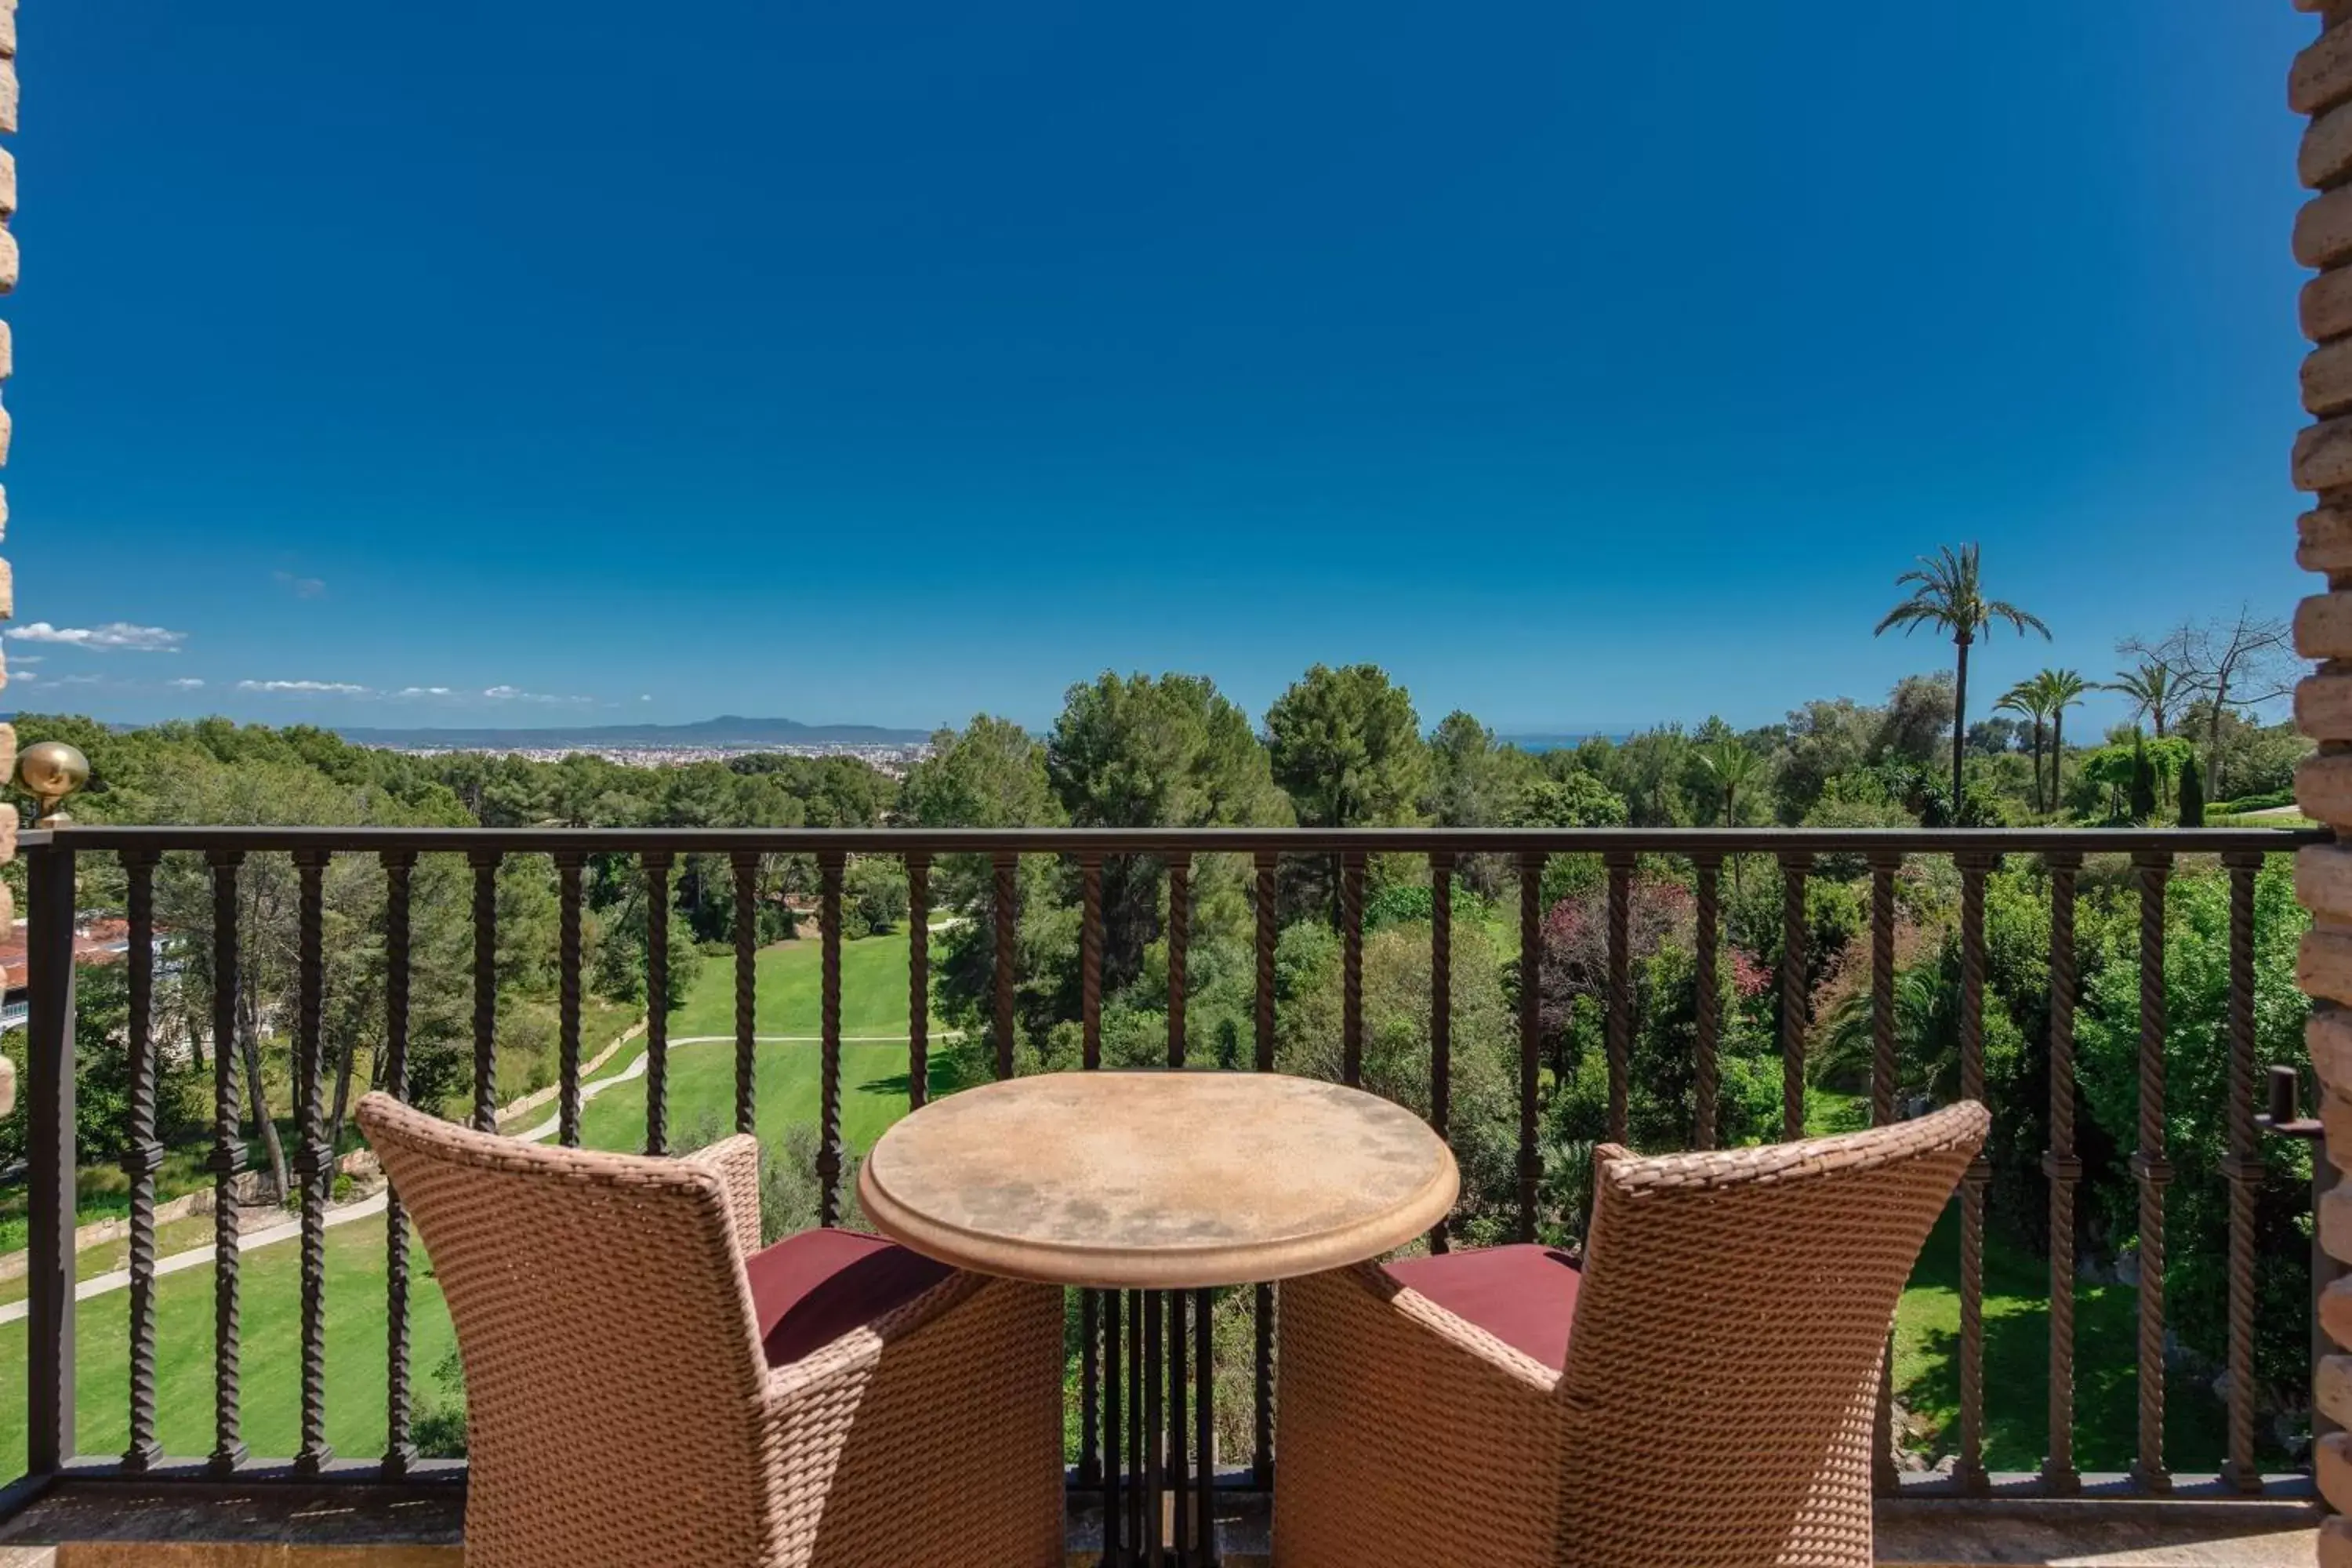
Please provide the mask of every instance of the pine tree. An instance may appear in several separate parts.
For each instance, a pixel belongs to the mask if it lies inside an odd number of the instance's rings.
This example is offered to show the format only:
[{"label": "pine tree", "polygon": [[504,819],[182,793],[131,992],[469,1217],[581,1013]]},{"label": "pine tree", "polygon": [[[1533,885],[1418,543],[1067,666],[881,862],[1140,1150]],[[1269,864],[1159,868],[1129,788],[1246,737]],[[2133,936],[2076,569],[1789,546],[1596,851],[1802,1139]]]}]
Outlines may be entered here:
[{"label": "pine tree", "polygon": [[2193,752],[2184,763],[2179,789],[2179,826],[2185,827],[2200,827],[2205,826],[2205,804],[2201,771]]},{"label": "pine tree", "polygon": [[2129,790],[2129,812],[2133,821],[2146,823],[2154,817],[2157,807],[2155,772],[2146,754],[2144,735],[2136,730]]}]

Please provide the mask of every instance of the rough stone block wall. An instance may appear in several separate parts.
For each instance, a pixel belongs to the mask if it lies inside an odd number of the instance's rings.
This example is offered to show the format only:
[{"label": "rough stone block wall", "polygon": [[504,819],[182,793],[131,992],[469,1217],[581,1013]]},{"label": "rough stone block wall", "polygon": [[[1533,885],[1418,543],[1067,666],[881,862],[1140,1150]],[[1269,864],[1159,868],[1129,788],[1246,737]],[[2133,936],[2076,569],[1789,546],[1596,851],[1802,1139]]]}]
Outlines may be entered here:
[{"label": "rough stone block wall", "polygon": [[[2300,321],[2315,347],[2302,366],[2302,401],[2315,421],[2297,435],[2292,458],[2294,484],[2315,499],[2299,522],[2299,563],[2326,576],[2327,589],[2304,601],[2294,620],[2298,652],[2318,663],[2296,693],[2296,721],[2320,746],[2297,777],[2297,796],[2305,813],[2352,837],[2352,0],[2294,0],[2298,9],[2320,14],[2322,31],[2290,67],[2286,94],[2292,111],[2308,118],[2298,157],[2298,177],[2313,195],[2299,213],[2291,237],[2294,258],[2317,274],[2303,289]],[[2300,954],[2299,980],[2315,1003],[2307,1040],[2320,1089],[2325,1155],[2341,1170],[2352,1170],[2352,849],[2321,846],[2302,851],[2297,892],[2315,921]],[[2352,1431],[2324,1436],[2314,1456],[2319,1489],[2336,1510],[2352,1511]],[[2316,1413],[2352,1429],[2352,1354],[2324,1355],[2315,1378]],[[2330,1194],[2319,1217],[2321,1242],[2333,1257],[2352,1263],[2352,1185]],[[2321,1325],[2336,1347],[2352,1346],[2352,1277],[2330,1286],[2319,1307]],[[2321,1531],[2317,1558],[2326,1568],[2352,1568],[2352,1520],[2336,1518]]]}]

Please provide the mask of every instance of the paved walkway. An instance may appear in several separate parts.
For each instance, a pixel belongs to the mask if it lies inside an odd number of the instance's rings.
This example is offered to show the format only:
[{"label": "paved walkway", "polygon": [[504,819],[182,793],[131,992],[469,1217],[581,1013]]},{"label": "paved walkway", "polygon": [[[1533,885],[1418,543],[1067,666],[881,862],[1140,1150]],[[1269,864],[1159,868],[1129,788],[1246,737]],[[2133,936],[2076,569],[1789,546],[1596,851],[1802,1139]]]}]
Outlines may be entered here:
[{"label": "paved walkway", "polygon": [[[299,1238],[301,1226],[298,1217],[242,1233],[238,1244],[239,1254]],[[644,1076],[648,1058],[642,1050],[623,1069],[581,1086],[583,1104],[608,1089]],[[384,1213],[386,1197],[380,1192],[370,1197],[329,1209],[325,1223],[331,1227]],[[217,1247],[208,1244],[159,1258],[154,1271],[160,1277],[212,1263]],[[98,1275],[77,1283],[76,1300],[83,1300],[129,1288],[130,1272],[125,1268]],[[560,1114],[513,1135],[524,1142],[541,1142],[555,1135],[560,1128]],[[733,1035],[683,1037],[668,1042],[668,1049],[714,1043],[733,1044]],[[756,1044],[822,1044],[822,1036],[757,1036]],[[28,1313],[28,1301],[19,1300],[0,1306],[0,1324],[20,1321]],[[906,1036],[844,1036],[843,1043],[906,1043]]]},{"label": "paved walkway", "polygon": [[[642,1077],[647,1068],[647,1055],[641,1050],[621,1071],[582,1086],[581,1098],[583,1104],[610,1089]],[[560,1112],[528,1129],[511,1135],[526,1142],[540,1142],[555,1135],[560,1128]],[[667,1047],[671,1052],[687,1046],[717,1043],[733,1044],[735,1037],[731,1035],[691,1037],[668,1041]],[[822,1043],[822,1036],[755,1036],[755,1044]],[[906,1043],[906,1036],[860,1037],[843,1036],[842,1043]]]}]

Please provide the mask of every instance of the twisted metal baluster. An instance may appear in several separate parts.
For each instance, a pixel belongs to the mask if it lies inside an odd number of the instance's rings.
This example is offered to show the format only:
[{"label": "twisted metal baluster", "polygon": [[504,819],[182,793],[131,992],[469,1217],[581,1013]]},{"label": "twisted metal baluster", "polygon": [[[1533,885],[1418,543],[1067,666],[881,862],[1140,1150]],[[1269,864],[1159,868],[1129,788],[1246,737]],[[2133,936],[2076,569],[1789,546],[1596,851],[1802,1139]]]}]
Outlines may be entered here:
[{"label": "twisted metal baluster", "polygon": [[1193,1533],[1196,1548],[1195,1564],[1210,1568],[1215,1563],[1214,1487],[1213,1346],[1213,1292],[1204,1289],[1194,1291],[1193,1320],[1198,1339],[1195,1359],[1194,1422],[1197,1519]]},{"label": "twisted metal baluster", "polygon": [[1117,1565],[1127,1562],[1124,1551],[1127,1536],[1121,1494],[1122,1432],[1122,1356],[1121,1293],[1116,1289],[1089,1293],[1089,1299],[1099,1298],[1102,1321],[1101,1364],[1103,1369],[1100,1452],[1097,1473],[1102,1488],[1102,1526],[1106,1563]]},{"label": "twisted metal baluster", "polygon": [[1696,1022],[1693,1147],[1699,1150],[1713,1150],[1718,1137],[1719,1047],[1721,989],[1719,950],[1719,890],[1720,854],[1704,850],[1693,856],[1696,882]]},{"label": "twisted metal baluster", "polygon": [[294,1466],[298,1474],[316,1477],[332,1456],[325,1436],[325,1212],[334,1165],[323,1122],[323,879],[330,858],[326,850],[303,848],[293,853],[299,878],[297,1089],[299,1152],[295,1167],[300,1181],[300,1443]]},{"label": "twisted metal baluster", "polygon": [[[585,856],[580,851],[557,851],[553,858],[559,879],[560,938],[559,1141],[563,1147],[578,1147],[581,1141],[581,1095],[583,995],[583,876]],[[404,899],[407,890],[404,875],[401,886]]]},{"label": "twisted metal baluster", "polygon": [[[1190,1562],[1192,1517],[1190,1489],[1196,1479],[1191,1476],[1185,1439],[1187,1432],[1187,1300],[1184,1291],[1166,1292],[1168,1318],[1167,1398],[1165,1428],[1155,1428],[1154,1442],[1164,1429],[1168,1449],[1167,1463],[1172,1497],[1172,1560],[1180,1564]],[[1191,860],[1184,852],[1172,852],[1166,858],[1169,884],[1169,921],[1167,933],[1168,1010],[1167,1062],[1171,1068],[1182,1069],[1187,1060],[1186,1005],[1191,916]],[[1210,1355],[1203,1321],[1202,1356]],[[1199,1476],[1196,1483],[1205,1490],[1209,1478]],[[1205,1422],[1205,1407],[1192,1413]]]},{"label": "twisted metal baluster", "polygon": [[[1277,854],[1261,848],[1254,858],[1255,973],[1255,1068],[1264,1073],[1275,1068],[1275,957],[1277,934]],[[1255,1286],[1254,1303],[1254,1428],[1253,1483],[1259,1490],[1270,1490],[1275,1479],[1273,1347],[1276,1309],[1275,1292],[1269,1285]]]},{"label": "twisted metal baluster", "polygon": [[756,851],[736,851],[730,857],[734,922],[735,1130],[739,1134],[756,1133],[756,1037],[755,1030],[758,875],[759,857]]},{"label": "twisted metal baluster", "polygon": [[1521,951],[1518,981],[1520,1048],[1517,1175],[1518,1189],[1517,1240],[1526,1244],[1535,1241],[1538,1196],[1542,1167],[1537,1142],[1539,1084],[1540,980],[1544,944],[1540,880],[1546,858],[1538,851],[1522,851],[1519,857]]},{"label": "twisted metal baluster", "polygon": [[668,950],[670,903],[668,878],[673,858],[668,850],[646,850],[641,856],[646,907],[647,954],[646,1154],[658,1156],[667,1153],[668,1083],[667,1069],[669,979]]},{"label": "twisted metal baluster", "polygon": [[2254,1335],[2255,1331],[2256,1201],[2264,1173],[2254,1120],[2255,1026],[2253,931],[2255,882],[2264,858],[2258,852],[2231,852],[2221,857],[2230,879],[2229,996],[2229,1152],[2221,1165],[2229,1184],[2228,1355],[2231,1386],[2228,1406],[2228,1450],[2221,1479],[2239,1493],[2254,1494],[2264,1489],[2254,1455],[2255,1398]]},{"label": "twisted metal baluster", "polygon": [[[1118,1507],[1116,1415],[1118,1320],[1117,1292],[1081,1291],[1081,1485],[1105,1483],[1104,1521],[1108,1543]],[[1103,935],[1101,855],[1089,849],[1078,855],[1082,889],[1081,957],[1082,1069],[1096,1070],[1101,1066],[1101,971]],[[1110,1372],[1108,1393],[1103,1394],[1096,1331],[1107,1300],[1108,1310],[1104,1333]],[[1101,1426],[1108,1435],[1098,1454],[1097,1437],[1099,1410]]]},{"label": "twisted metal baluster", "polygon": [[2083,857],[2074,851],[2057,851],[2043,857],[2050,874],[2052,898],[2049,1142],[2042,1166],[2049,1184],[2050,1335],[2048,1384],[2049,1449],[2042,1471],[2044,1489],[2055,1495],[2071,1495],[2081,1489],[2074,1457],[2075,1194],[2083,1165],[2075,1152],[2076,1085],[2074,1032],[2078,982],[2074,931],[2076,880]]},{"label": "twisted metal baluster", "polygon": [[928,1031],[929,999],[929,856],[910,850],[903,857],[909,894],[909,1037],[908,1084],[910,1110],[921,1108],[928,1100]]},{"label": "twisted metal baluster", "polygon": [[[417,1457],[411,1436],[411,1423],[408,1223],[397,1187],[386,1181],[387,1444],[382,1470],[385,1479],[398,1479],[410,1472]],[[410,1034],[412,851],[386,851],[380,857],[387,877],[386,940],[386,1049],[383,1090],[404,1103],[409,1099],[407,1058]],[[577,1016],[576,963],[572,988],[573,1015]],[[573,1119],[576,1137],[576,1078],[574,1074]],[[576,943],[576,905],[573,926]]]},{"label": "twisted metal baluster", "polygon": [[1342,1082],[1351,1086],[1361,1084],[1363,1035],[1362,939],[1365,858],[1360,850],[1346,850],[1341,854],[1340,915],[1342,951]]},{"label": "twisted metal baluster", "polygon": [[1883,1126],[1894,1121],[1897,1068],[1895,999],[1895,883],[1903,858],[1899,853],[1874,853],[1869,858],[1872,880],[1872,942],[1871,956],[1872,1016],[1871,1125]]},{"label": "twisted metal baluster", "polygon": [[821,989],[820,1141],[816,1157],[820,1198],[820,1226],[829,1228],[838,1225],[843,1153],[841,1121],[841,984],[842,910],[845,858],[839,850],[820,852],[822,970]]},{"label": "twisted metal baluster", "polygon": [[2131,1170],[2139,1185],[2138,1442],[2132,1477],[2145,1490],[2168,1491],[2171,1479],[2164,1462],[2165,1361],[2165,1190],[2172,1175],[2165,1124],[2167,1005],[2164,971],[2166,893],[2171,858],[2166,851],[2141,851],[2133,857],[2140,885],[2140,1033],[2138,1057],[2137,1147],[2131,1157]]},{"label": "twisted metal baluster", "polygon": [[1103,860],[1099,852],[1087,851],[1079,857],[1082,889],[1081,949],[1082,1067],[1090,1070],[1101,1066],[1101,998],[1104,933],[1103,898]]},{"label": "twisted metal baluster", "polygon": [[130,1134],[122,1163],[130,1186],[130,1279],[129,1445],[121,1461],[128,1471],[144,1471],[162,1458],[163,1449],[156,1436],[156,1327],[153,1291],[156,1263],[154,1214],[155,1178],[163,1151],[156,1136],[156,1051],[153,1035],[153,870],[161,856],[152,849],[125,849],[121,858],[127,877],[130,1064]]},{"label": "twisted metal baluster", "polygon": [[1191,864],[1189,855],[1178,851],[1168,856],[1169,901],[1169,924],[1167,936],[1168,1000],[1167,1058],[1169,1067],[1180,1068],[1186,1065],[1188,1048],[1186,1007],[1191,918]]},{"label": "twisted metal baluster", "polygon": [[[1430,856],[1432,898],[1431,1127],[1440,1140],[1450,1140],[1451,1103],[1452,986],[1452,896],[1455,858],[1452,851],[1439,850]],[[1445,1253],[1449,1247],[1449,1216],[1441,1215],[1430,1229],[1429,1243],[1433,1253]]]},{"label": "twisted metal baluster", "polygon": [[1181,1289],[1164,1292],[1167,1315],[1165,1423],[1154,1431],[1164,1436],[1170,1499],[1170,1562],[1178,1568],[1186,1568],[1191,1557],[1190,1454],[1187,1445],[1188,1294]]},{"label": "twisted metal baluster", "polygon": [[992,858],[994,961],[993,989],[995,1076],[1001,1080],[1014,1077],[1014,986],[1016,960],[1018,852],[1000,851]]},{"label": "twisted metal baluster", "polygon": [[1630,942],[1630,902],[1635,858],[1631,851],[1611,850],[1604,855],[1607,880],[1606,937],[1609,993],[1606,1017],[1606,1047],[1608,1082],[1607,1126],[1609,1142],[1623,1144],[1628,1139],[1630,1059],[1633,1028],[1633,1006]]},{"label": "twisted metal baluster", "polygon": [[473,989],[474,1100],[472,1124],[478,1131],[496,1131],[497,1116],[496,1024],[497,975],[496,967],[497,913],[496,880],[502,856],[500,849],[478,847],[467,852],[473,873],[472,917],[474,929]]},{"label": "twisted metal baluster", "polygon": [[[1894,995],[1895,953],[1895,879],[1903,860],[1899,853],[1874,852],[1868,857],[1872,879],[1871,956],[1872,1026],[1871,1125],[1883,1126],[1893,1121],[1896,1070]],[[1893,1495],[1899,1487],[1899,1474],[1895,1460],[1892,1426],[1893,1339],[1891,1332],[1883,1357],[1874,1424],[1873,1485],[1877,1495]]]},{"label": "twisted metal baluster", "polygon": [[217,848],[207,853],[214,892],[214,972],[215,1142],[207,1163],[215,1176],[215,1443],[209,1464],[214,1474],[230,1474],[245,1462],[248,1452],[240,1436],[239,1245],[236,1179],[242,1173],[244,1150],[238,1109],[237,1043],[241,962],[238,880],[243,851]]},{"label": "twisted metal baluster", "polygon": [[1783,952],[1780,981],[1780,1029],[1783,1072],[1783,1138],[1792,1142],[1803,1136],[1805,1111],[1803,1075],[1805,1034],[1809,1007],[1806,961],[1808,937],[1805,904],[1806,882],[1812,857],[1807,851],[1782,851],[1778,858],[1784,880],[1783,918]]},{"label": "twisted metal baluster", "polygon": [[[1990,1163],[1980,1152],[1966,1169],[1961,1186],[1961,1249],[1959,1374],[1960,1399],[1956,1479],[1964,1493],[1983,1493],[1989,1484],[1982,1462],[1984,1386],[1984,1334],[1982,1311],[1986,1187],[1990,1174]],[[1986,969],[1984,919],[1985,880],[1995,861],[1992,857],[1965,850],[1957,857],[1962,878],[1961,927],[1962,969],[1959,1010],[1960,1088],[1962,1098],[1981,1103],[1985,1097],[1983,1006]]]}]

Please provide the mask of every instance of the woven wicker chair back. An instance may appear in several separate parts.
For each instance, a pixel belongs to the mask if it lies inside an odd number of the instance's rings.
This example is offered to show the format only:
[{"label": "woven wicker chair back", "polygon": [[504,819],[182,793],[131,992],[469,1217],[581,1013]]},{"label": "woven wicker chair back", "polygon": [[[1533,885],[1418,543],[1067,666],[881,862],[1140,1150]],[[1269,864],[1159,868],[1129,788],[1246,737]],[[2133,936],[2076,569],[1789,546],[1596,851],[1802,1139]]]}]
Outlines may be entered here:
[{"label": "woven wicker chair back", "polygon": [[469,1479],[467,1529],[469,1564],[761,1561],[772,1532],[777,1473],[761,1415],[766,1379],[740,1252],[719,1174],[694,1163],[534,1146],[461,1128],[374,1093],[362,1100],[357,1118],[415,1224],[455,1323],[466,1379]]},{"label": "woven wicker chair back", "polygon": [[1882,1361],[1897,1300],[1926,1237],[1988,1133],[1988,1112],[1972,1101],[1914,1121],[1856,1134],[1777,1146],[1643,1158],[1607,1147],[1596,1158],[1594,1222],[1568,1357],[1558,1392],[1562,1405],[1560,1560],[1612,1565],[1867,1564],[1871,1560],[1871,1444]]}]

